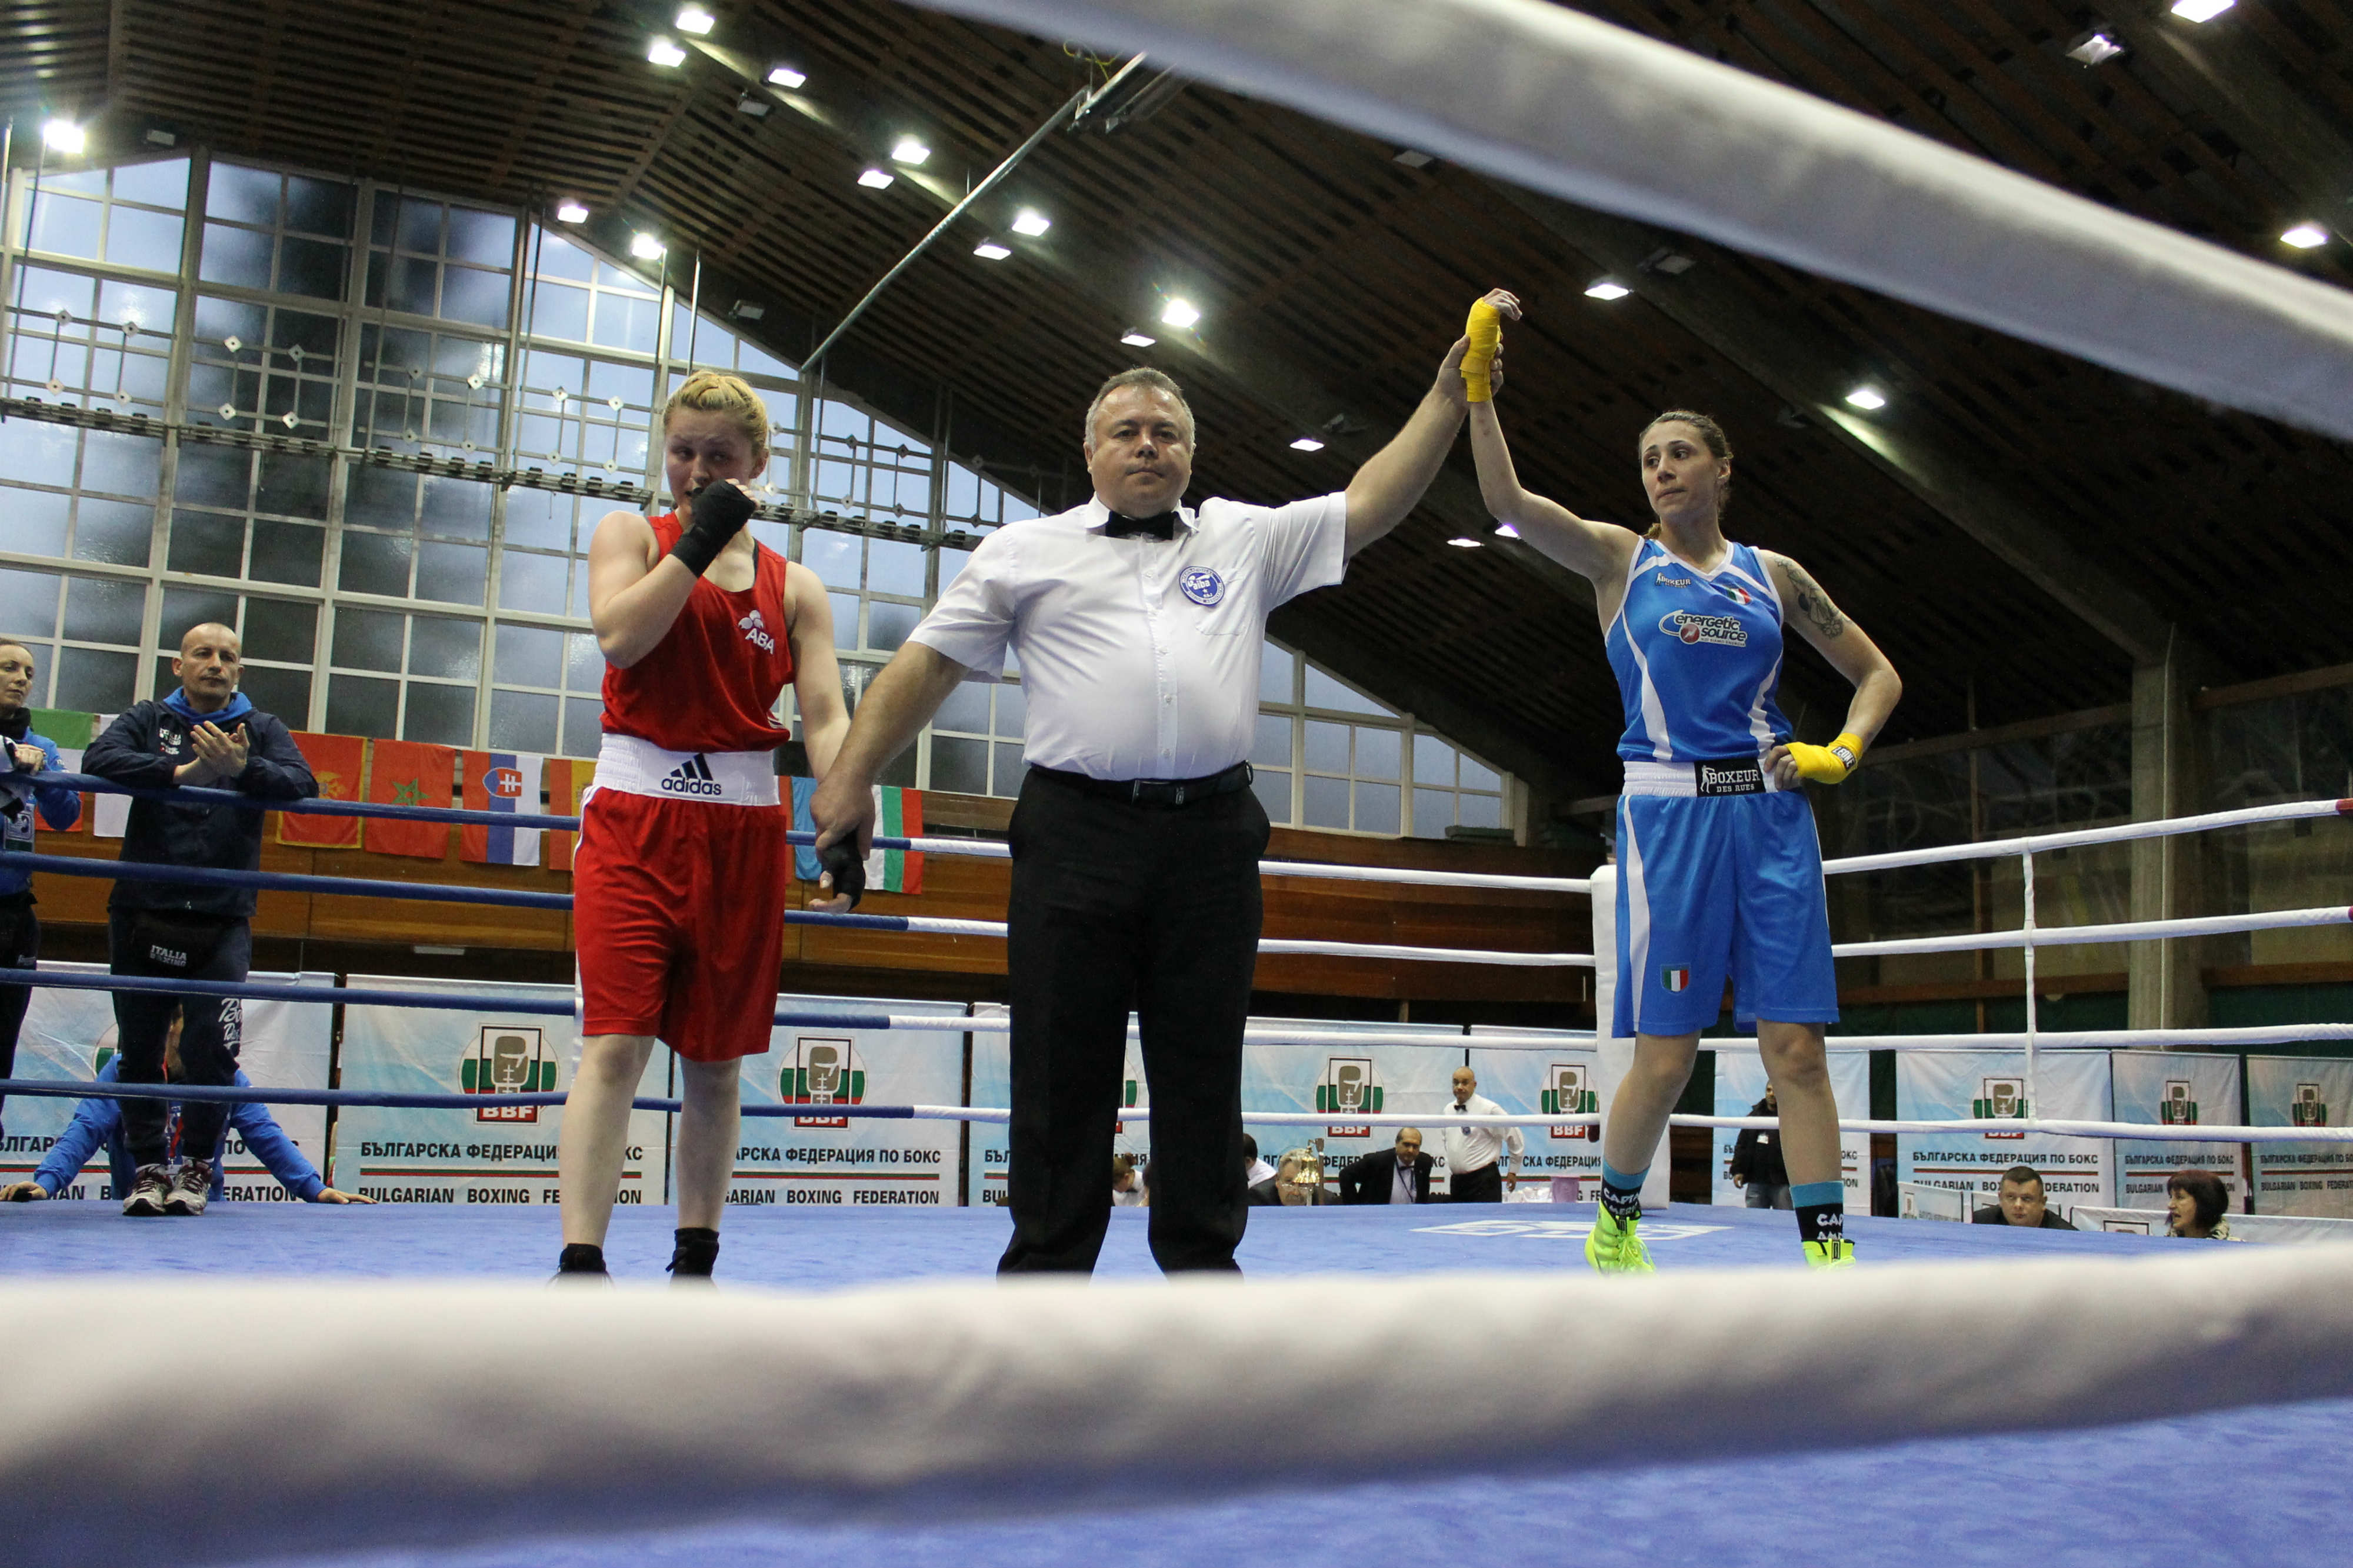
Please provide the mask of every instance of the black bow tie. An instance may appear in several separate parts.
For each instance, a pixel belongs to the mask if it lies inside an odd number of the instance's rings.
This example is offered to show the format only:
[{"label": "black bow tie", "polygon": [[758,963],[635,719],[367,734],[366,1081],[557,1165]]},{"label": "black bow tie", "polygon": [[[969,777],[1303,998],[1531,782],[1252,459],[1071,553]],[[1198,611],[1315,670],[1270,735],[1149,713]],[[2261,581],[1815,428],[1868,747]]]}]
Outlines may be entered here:
[{"label": "black bow tie", "polygon": [[1154,517],[1137,518],[1113,511],[1109,513],[1105,531],[1106,537],[1116,538],[1147,536],[1165,542],[1173,540],[1178,514],[1172,510]]}]

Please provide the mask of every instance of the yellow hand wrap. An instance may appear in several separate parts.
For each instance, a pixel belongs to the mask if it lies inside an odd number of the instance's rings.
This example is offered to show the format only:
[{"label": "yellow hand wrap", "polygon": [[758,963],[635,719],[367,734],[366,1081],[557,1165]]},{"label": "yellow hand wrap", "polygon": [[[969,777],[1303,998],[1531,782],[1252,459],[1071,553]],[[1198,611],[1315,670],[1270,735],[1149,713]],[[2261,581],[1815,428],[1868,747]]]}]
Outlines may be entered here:
[{"label": "yellow hand wrap", "polygon": [[1496,308],[1482,299],[1472,306],[1465,331],[1470,344],[1461,365],[1468,402],[1492,402],[1490,370],[1500,349],[1502,316]]},{"label": "yellow hand wrap", "polygon": [[1845,731],[1827,747],[1792,742],[1788,746],[1789,756],[1797,763],[1800,777],[1809,782],[1834,784],[1843,782],[1856,766],[1864,749],[1864,742],[1852,731]]}]

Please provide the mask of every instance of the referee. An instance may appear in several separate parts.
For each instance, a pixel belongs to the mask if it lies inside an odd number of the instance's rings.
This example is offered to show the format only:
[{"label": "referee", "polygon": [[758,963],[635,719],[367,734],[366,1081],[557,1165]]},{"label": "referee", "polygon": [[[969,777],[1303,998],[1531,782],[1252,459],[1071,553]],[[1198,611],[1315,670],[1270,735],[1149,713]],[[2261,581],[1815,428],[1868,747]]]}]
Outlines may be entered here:
[{"label": "referee", "polygon": [[1107,1226],[1127,1015],[1138,1013],[1153,1116],[1150,1247],[1163,1270],[1232,1270],[1246,1216],[1240,1067],[1262,913],[1258,864],[1271,831],[1244,760],[1254,735],[1266,616],[1294,595],[1341,581],[1348,558],[1403,520],[1433,479],[1466,415],[1459,341],[1404,429],[1357,471],[1345,492],[1270,508],[1214,498],[1187,508],[1196,430],[1178,385],[1157,370],[1133,368],[1105,381],[1086,414],[1082,447],[1095,495],[1076,509],[994,531],[864,696],[837,761],[810,804],[822,843],[873,834],[872,783],[962,679],[997,679],[1009,647],[1018,658],[1027,702],[1026,777],[1009,830],[1013,864],[1008,957],[1012,1018],[1008,1197],[1015,1229],[998,1272],[1092,1271]]},{"label": "referee", "polygon": [[[1511,1184],[1516,1188],[1525,1142],[1519,1127],[1448,1126],[1442,1129],[1441,1140],[1450,1172],[1450,1199],[1456,1203],[1503,1203],[1504,1183],[1498,1164],[1506,1145],[1512,1157]],[[1454,1068],[1451,1078],[1453,1099],[1449,1114],[1498,1116],[1505,1114],[1502,1105],[1476,1094],[1477,1079],[1471,1067]]]}]

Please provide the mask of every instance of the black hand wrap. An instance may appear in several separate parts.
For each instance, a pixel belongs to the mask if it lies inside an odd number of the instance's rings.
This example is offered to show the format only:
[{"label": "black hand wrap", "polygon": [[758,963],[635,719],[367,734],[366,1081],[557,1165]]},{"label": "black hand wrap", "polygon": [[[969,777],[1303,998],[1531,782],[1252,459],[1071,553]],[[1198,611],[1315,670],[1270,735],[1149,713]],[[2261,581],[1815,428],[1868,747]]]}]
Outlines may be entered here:
[{"label": "black hand wrap", "polygon": [[700,577],[751,517],[755,506],[749,495],[732,483],[712,480],[687,496],[692,521],[670,553]]},{"label": "black hand wrap", "polygon": [[854,840],[847,837],[818,848],[818,856],[822,870],[830,877],[832,896],[848,896],[851,910],[855,909],[865,889],[865,860],[857,852]]}]

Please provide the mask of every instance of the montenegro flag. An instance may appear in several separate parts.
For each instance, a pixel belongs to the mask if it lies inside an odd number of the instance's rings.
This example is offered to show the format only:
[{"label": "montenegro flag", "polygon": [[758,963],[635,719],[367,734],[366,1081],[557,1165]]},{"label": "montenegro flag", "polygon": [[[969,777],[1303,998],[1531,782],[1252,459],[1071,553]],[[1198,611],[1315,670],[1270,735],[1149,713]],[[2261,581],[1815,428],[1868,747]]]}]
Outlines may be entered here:
[{"label": "montenegro flag", "polygon": [[[357,801],[364,768],[365,742],[361,737],[298,731],[291,736],[316,777],[321,800]],[[279,841],[283,845],[334,848],[358,848],[362,843],[362,822],[358,817],[283,813],[279,816]]]}]

